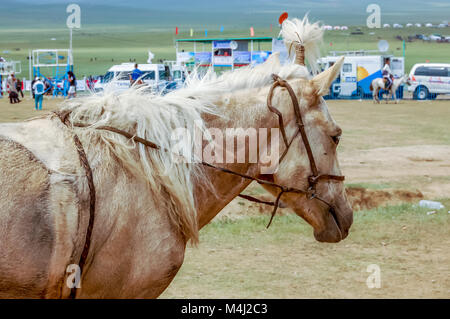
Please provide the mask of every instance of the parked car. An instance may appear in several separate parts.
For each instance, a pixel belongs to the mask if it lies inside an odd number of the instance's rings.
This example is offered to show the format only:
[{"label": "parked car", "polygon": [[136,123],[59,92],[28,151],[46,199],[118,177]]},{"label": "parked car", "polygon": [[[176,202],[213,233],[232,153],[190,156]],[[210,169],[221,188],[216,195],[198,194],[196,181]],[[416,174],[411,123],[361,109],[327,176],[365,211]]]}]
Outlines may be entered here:
[{"label": "parked car", "polygon": [[422,63],[414,65],[410,72],[409,79],[410,84],[407,91],[413,92],[414,99],[422,100],[431,98],[434,99],[439,94],[450,94],[450,64],[446,63]]},{"label": "parked car", "polygon": [[433,34],[429,36],[430,40],[435,41],[440,41],[442,38],[442,36],[438,34]]}]

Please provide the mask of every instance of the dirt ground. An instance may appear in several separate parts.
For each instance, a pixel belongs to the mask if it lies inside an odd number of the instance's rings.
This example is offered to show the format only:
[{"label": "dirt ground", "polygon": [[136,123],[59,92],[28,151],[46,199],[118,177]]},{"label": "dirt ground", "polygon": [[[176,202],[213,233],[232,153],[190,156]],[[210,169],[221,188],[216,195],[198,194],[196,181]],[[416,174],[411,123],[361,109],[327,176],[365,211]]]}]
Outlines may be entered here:
[{"label": "dirt ground", "polygon": [[[348,239],[338,244],[329,245],[317,243],[311,234],[312,229],[299,218],[290,214],[288,209],[280,209],[280,216],[267,232],[264,225],[270,208],[238,199],[231,202],[217,218],[201,232],[201,242],[198,248],[188,248],[185,263],[173,283],[161,297],[166,298],[321,298],[450,298],[450,228],[448,211],[450,206],[450,101],[402,101],[398,104],[373,105],[371,101],[328,101],[330,112],[344,131],[338,151],[341,167],[346,179],[347,192],[355,210],[355,222]],[[5,99],[0,99],[0,122],[17,121],[41,113],[34,111],[29,99],[18,105],[9,105]],[[442,200],[446,205],[445,211],[428,216],[426,211],[417,211],[410,206],[391,209],[392,205],[406,202],[416,204],[421,199]],[[368,264],[380,264],[383,275],[382,289],[368,289],[365,283]],[[268,199],[272,199],[257,185],[251,185],[245,192]],[[62,100],[45,99],[43,112],[54,109]]]}]

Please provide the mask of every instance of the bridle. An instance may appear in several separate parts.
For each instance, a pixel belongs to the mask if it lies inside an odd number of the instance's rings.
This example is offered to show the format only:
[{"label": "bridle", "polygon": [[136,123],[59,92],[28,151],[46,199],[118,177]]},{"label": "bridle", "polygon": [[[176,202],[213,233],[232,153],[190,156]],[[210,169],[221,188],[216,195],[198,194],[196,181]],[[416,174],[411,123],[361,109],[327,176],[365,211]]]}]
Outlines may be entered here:
[{"label": "bridle", "polygon": [[[255,180],[260,184],[264,184],[277,187],[280,191],[277,196],[275,202],[264,202],[251,196],[239,194],[240,197],[256,202],[274,206],[269,223],[266,227],[267,229],[270,225],[277,211],[281,197],[285,193],[294,193],[305,194],[308,200],[314,199],[314,198],[324,203],[329,206],[330,212],[334,215],[334,206],[316,194],[316,187],[319,181],[326,180],[344,181],[346,176],[341,176],[329,174],[320,174],[317,168],[313,153],[306,132],[297,96],[296,96],[294,91],[287,81],[284,80],[276,74],[271,74],[274,81],[269,91],[267,99],[267,104],[269,111],[277,115],[280,129],[285,146],[285,149],[278,163],[282,163],[281,162],[287,153],[295,138],[300,134],[307,153],[312,174],[308,178],[308,186],[307,190],[303,190],[296,188],[283,186],[279,184],[254,178],[248,178]],[[295,117],[296,118],[297,130],[289,142],[288,142],[282,114],[279,110],[272,105],[272,98],[276,87],[282,87],[286,88],[290,96],[293,105]],[[334,216],[336,222],[338,222],[336,216]]]},{"label": "bridle", "polygon": [[[283,80],[278,75],[272,74],[274,81],[269,91],[267,99],[267,104],[269,111],[277,115],[283,140],[286,148],[279,160],[279,164],[282,161],[296,137],[300,134],[307,153],[312,173],[308,178],[308,188],[304,190],[298,188],[285,186],[266,180],[237,172],[202,161],[200,163],[204,166],[229,174],[235,175],[245,179],[255,181],[260,184],[278,188],[279,192],[274,202],[264,201],[249,195],[241,194],[237,196],[253,202],[269,205],[274,207],[268,224],[265,228],[269,228],[278,209],[282,195],[286,193],[304,194],[308,200],[316,199],[327,205],[337,224],[338,222],[334,210],[334,206],[316,194],[316,186],[321,181],[327,180],[344,181],[345,177],[336,175],[326,174],[320,174],[317,167],[306,132],[298,100],[294,91],[287,81]],[[89,223],[86,232],[85,241],[78,265],[79,265],[81,275],[88,256],[95,216],[96,194],[92,171],[87,159],[86,154],[77,134],[73,133],[74,142],[79,156],[80,162],[86,173],[90,193],[89,212]],[[272,98],[276,87],[282,87],[286,88],[289,94],[293,105],[296,122],[298,129],[289,142],[288,141],[284,124],[282,113],[272,105]],[[108,126],[100,126],[95,129],[110,131],[121,135],[133,141],[144,145],[147,147],[162,151],[169,151],[152,142],[122,130]],[[67,127],[87,127],[91,125],[81,123],[70,123],[69,118],[71,110],[67,110],[60,112],[53,112]],[[75,298],[76,294],[75,286],[71,291],[70,298]]]}]

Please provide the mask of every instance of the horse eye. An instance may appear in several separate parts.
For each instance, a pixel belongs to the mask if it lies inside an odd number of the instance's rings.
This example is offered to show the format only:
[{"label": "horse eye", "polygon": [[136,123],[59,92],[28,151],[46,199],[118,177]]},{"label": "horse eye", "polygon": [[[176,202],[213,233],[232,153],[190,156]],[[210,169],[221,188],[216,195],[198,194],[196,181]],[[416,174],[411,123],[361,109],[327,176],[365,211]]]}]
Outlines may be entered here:
[{"label": "horse eye", "polygon": [[339,135],[331,136],[331,138],[335,144],[336,145],[338,145],[341,137],[340,133]]}]

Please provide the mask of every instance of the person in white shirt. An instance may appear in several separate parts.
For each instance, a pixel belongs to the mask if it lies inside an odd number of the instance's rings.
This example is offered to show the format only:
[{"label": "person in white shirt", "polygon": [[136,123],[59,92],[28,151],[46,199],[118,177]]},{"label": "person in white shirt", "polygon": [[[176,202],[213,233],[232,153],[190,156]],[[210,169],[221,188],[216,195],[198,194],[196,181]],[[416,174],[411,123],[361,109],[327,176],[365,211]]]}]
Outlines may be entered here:
[{"label": "person in white shirt", "polygon": [[387,89],[392,85],[393,81],[393,75],[390,66],[390,58],[386,58],[385,60],[385,64],[382,70],[382,75],[385,82],[385,89]]},{"label": "person in white shirt", "polygon": [[39,77],[37,77],[32,87],[35,97],[35,109],[38,110],[42,110],[42,106],[43,98],[45,91],[45,85]]}]

